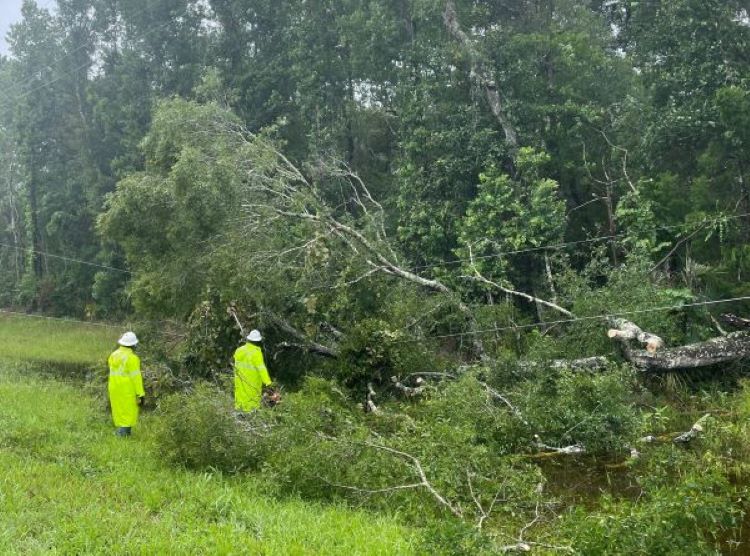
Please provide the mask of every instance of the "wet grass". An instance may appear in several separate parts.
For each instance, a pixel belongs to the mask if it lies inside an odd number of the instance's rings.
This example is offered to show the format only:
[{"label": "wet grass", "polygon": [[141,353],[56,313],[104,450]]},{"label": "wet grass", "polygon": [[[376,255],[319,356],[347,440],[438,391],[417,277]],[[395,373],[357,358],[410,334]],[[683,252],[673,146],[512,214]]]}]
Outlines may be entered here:
[{"label": "wet grass", "polygon": [[264,496],[263,477],[227,476],[217,473],[195,473],[169,467],[160,460],[159,449],[150,433],[156,415],[144,415],[132,439],[114,438],[109,421],[77,384],[21,372],[6,362],[0,364],[0,452],[0,554],[412,554],[418,541],[414,533],[392,519],[331,505],[323,506],[295,500],[277,500]]},{"label": "wet grass", "polygon": [[104,362],[122,331],[118,328],[58,320],[49,320],[35,317],[0,314],[0,359],[15,361],[32,361],[42,363],[77,365],[90,365]]}]

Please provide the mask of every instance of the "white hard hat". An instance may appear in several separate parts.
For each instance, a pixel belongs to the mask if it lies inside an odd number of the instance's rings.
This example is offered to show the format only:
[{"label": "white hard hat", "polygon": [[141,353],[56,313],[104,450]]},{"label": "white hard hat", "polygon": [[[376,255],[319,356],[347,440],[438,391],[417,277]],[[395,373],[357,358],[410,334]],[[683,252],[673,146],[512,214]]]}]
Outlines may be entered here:
[{"label": "white hard hat", "polygon": [[129,347],[134,346],[138,344],[138,340],[134,332],[129,331],[124,333],[120,339],[118,340],[118,344],[122,346]]},{"label": "white hard hat", "polygon": [[253,342],[258,342],[262,340],[262,338],[261,334],[257,329],[253,329],[249,334],[246,339]]}]

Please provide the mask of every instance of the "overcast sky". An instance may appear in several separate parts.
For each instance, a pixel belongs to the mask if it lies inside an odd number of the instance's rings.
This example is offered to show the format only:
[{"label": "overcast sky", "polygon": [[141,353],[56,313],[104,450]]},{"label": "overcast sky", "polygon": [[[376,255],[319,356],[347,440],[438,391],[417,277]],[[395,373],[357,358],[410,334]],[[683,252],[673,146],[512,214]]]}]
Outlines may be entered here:
[{"label": "overcast sky", "polygon": [[[8,48],[5,40],[11,24],[17,22],[21,16],[21,7],[23,0],[0,0],[0,54],[8,54]],[[38,4],[44,5],[46,1],[42,1]]]}]

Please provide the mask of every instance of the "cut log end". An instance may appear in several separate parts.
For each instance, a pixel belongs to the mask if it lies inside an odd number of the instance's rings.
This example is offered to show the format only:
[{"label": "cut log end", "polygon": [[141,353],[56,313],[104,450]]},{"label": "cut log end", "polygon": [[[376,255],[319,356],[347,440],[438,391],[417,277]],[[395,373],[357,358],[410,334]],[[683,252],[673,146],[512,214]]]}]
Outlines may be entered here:
[{"label": "cut log end", "polygon": [[650,353],[654,353],[664,345],[664,341],[659,338],[653,338],[648,341],[646,345],[646,350]]}]

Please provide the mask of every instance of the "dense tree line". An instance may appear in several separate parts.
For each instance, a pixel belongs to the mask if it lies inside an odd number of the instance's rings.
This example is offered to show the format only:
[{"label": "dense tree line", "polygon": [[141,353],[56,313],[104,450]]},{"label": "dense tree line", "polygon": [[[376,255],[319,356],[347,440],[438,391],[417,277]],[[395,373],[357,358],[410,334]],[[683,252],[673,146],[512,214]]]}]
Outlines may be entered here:
[{"label": "dense tree line", "polygon": [[[179,253],[200,254],[222,234],[237,232],[240,199],[210,190],[187,191],[203,177],[185,174],[168,205],[147,177],[169,177],[183,152],[162,152],[174,129],[155,129],[177,98],[192,101],[183,110],[211,104],[230,112],[247,132],[269,134],[287,157],[313,179],[316,168],[336,161],[361,178],[384,209],[384,225],[405,266],[419,267],[421,275],[456,282],[465,271],[470,248],[490,277],[523,290],[550,293],[542,252],[490,258],[494,254],[607,235],[628,235],[631,245],[610,245],[610,261],[618,263],[637,242],[657,261],[709,219],[748,213],[746,181],[748,99],[747,14],[744,2],[578,2],[422,2],[418,1],[328,2],[197,2],[170,0],[127,2],[65,0],[53,12],[26,1],[21,22],[10,31],[11,57],[2,61],[2,247],[3,303],[62,314],[113,317],[148,308],[184,319],[202,299],[210,281],[193,267],[188,274]],[[670,273],[700,269],[711,293],[739,293],[735,279],[745,271],[748,217],[729,220],[709,241],[686,242],[663,263]],[[566,250],[570,260],[546,262],[552,273],[569,264],[581,266],[590,252],[586,244]],[[219,187],[232,189],[237,169],[226,167],[227,176],[208,170]],[[129,270],[133,275],[66,261],[49,253]],[[125,203],[133,221],[114,231],[118,204]],[[192,283],[173,301],[168,292],[181,279]],[[173,238],[164,233],[165,219],[174,223]],[[333,205],[336,186],[322,185]]]}]

